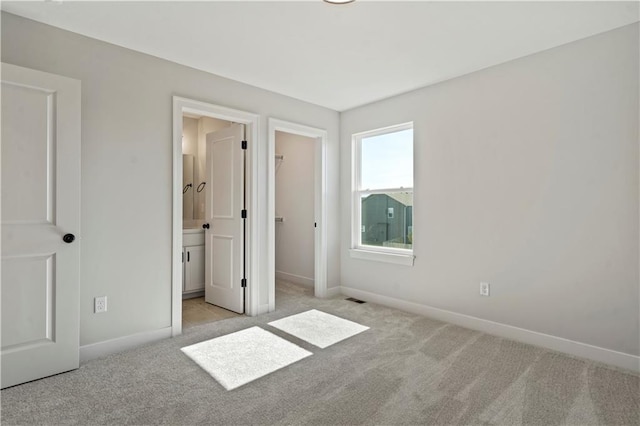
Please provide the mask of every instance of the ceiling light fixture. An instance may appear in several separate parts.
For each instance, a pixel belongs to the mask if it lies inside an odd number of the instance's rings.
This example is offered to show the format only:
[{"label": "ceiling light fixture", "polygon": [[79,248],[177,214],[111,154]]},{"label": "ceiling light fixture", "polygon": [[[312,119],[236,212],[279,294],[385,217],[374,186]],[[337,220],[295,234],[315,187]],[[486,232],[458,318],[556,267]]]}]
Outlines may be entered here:
[{"label": "ceiling light fixture", "polygon": [[345,4],[354,2],[356,0],[322,0],[325,2],[331,4]]}]

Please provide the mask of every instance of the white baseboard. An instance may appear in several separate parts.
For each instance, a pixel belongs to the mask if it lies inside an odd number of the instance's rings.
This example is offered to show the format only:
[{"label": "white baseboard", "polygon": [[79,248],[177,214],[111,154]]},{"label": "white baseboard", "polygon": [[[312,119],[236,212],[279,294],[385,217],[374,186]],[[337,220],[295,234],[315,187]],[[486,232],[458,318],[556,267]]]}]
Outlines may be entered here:
[{"label": "white baseboard", "polygon": [[314,287],[315,282],[313,278],[310,278],[298,275],[288,273],[281,271],[276,271],[275,274],[276,279],[286,281],[297,284],[303,285],[309,287]]},{"label": "white baseboard", "polygon": [[341,289],[342,288],[338,286],[336,287],[327,288],[326,294],[326,298],[331,298],[339,295],[342,294]]},{"label": "white baseboard", "polygon": [[475,317],[433,307],[380,295],[365,291],[341,286],[339,292],[347,296],[425,316],[464,327],[538,346],[611,365],[636,372],[640,372],[640,357],[559,337],[524,329]]},{"label": "white baseboard", "polygon": [[185,300],[193,298],[203,297],[205,293],[204,294],[204,290],[199,290],[201,291],[197,291],[189,293],[183,293],[182,296],[182,300]]},{"label": "white baseboard", "polygon": [[145,332],[105,341],[92,344],[86,345],[80,347],[80,362],[82,363],[87,361],[134,348],[141,345],[168,338],[172,336],[172,327],[167,327],[161,329]]},{"label": "white baseboard", "polygon": [[269,304],[267,303],[268,304],[263,304],[259,305],[257,315],[261,315],[269,312]]}]

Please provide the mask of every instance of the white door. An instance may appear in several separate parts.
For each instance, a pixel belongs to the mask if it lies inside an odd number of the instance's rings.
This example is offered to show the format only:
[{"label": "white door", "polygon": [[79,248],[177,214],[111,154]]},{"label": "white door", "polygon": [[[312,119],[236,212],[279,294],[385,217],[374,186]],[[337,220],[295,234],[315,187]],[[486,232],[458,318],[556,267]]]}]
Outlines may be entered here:
[{"label": "white door", "polygon": [[79,364],[79,265],[80,193],[80,81],[2,63],[1,130],[1,344],[1,388],[11,386],[77,368]]},{"label": "white door", "polygon": [[207,134],[206,161],[207,190],[206,195],[205,232],[205,301],[238,313],[244,313],[244,290],[242,286],[244,275],[244,239],[242,211],[244,207],[244,151],[242,147],[244,125],[234,124],[229,128]]}]

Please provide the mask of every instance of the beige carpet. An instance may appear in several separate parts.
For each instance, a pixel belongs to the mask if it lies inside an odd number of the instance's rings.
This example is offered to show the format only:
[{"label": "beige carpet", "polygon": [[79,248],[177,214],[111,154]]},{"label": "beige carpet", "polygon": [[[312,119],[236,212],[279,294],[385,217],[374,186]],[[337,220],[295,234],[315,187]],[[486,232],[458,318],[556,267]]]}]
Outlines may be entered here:
[{"label": "beige carpet", "polygon": [[[310,290],[279,282],[276,295],[277,312],[257,317],[239,317],[188,328],[184,335],[84,364],[78,370],[7,389],[0,392],[2,424],[130,424],[303,425],[308,424],[337,425],[456,424],[499,425],[640,425],[640,382],[638,376],[599,364],[368,303],[358,304],[340,299],[319,300],[309,297]],[[181,351],[182,347],[252,327],[258,326],[313,353],[307,358],[231,391],[225,390]],[[323,350],[268,325],[273,320],[315,309],[361,324],[371,328]]]}]

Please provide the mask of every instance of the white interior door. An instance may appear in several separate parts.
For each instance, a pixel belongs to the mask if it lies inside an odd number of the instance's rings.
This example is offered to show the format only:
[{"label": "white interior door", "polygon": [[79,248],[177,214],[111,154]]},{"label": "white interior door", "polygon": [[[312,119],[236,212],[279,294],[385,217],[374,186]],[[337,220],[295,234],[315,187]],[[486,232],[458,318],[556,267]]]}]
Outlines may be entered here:
[{"label": "white interior door", "polygon": [[229,128],[207,134],[206,141],[206,169],[207,183],[205,216],[206,220],[205,229],[205,300],[210,303],[238,313],[244,313],[244,290],[242,286],[244,267],[244,239],[242,211],[244,207],[244,152],[242,145],[244,125],[234,124]]},{"label": "white interior door", "polygon": [[1,384],[3,388],[77,368],[79,364],[79,274],[80,184],[80,81],[2,63],[1,131],[1,267]]}]

